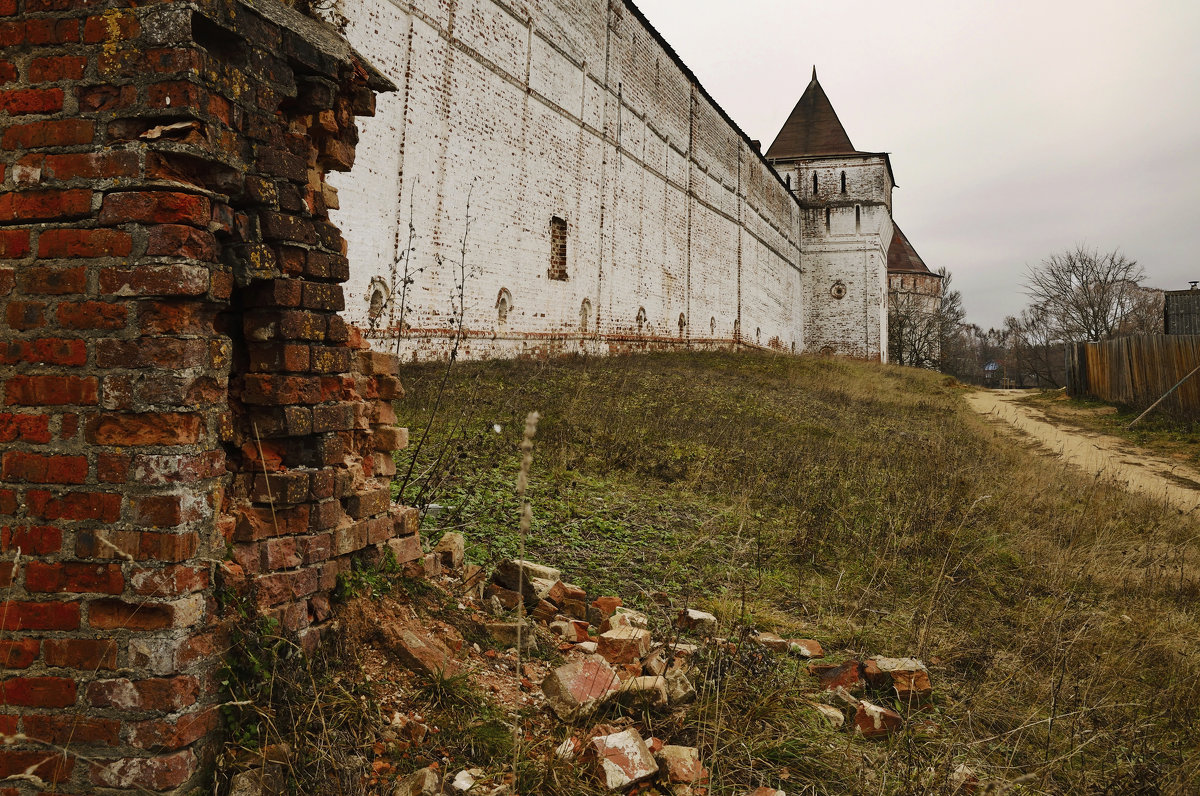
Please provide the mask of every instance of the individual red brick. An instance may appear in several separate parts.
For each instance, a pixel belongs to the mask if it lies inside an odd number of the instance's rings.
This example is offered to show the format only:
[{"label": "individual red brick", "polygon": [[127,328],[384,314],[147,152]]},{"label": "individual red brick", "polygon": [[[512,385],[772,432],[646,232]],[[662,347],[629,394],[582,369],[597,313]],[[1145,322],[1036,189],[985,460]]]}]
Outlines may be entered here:
[{"label": "individual red brick", "polygon": [[80,110],[99,112],[119,110],[132,107],[137,103],[137,88],[132,85],[115,86],[110,84],[77,87],[76,92]]},{"label": "individual red brick", "polygon": [[180,533],[161,533],[144,531],[139,534],[139,542],[136,556],[141,560],[150,560],[168,562],[178,562],[185,561],[194,556],[198,548],[199,540],[198,534],[194,532]]},{"label": "individual red brick", "polygon": [[98,599],[91,602],[88,608],[88,620],[91,627],[104,630],[120,629],[143,630],[157,630],[170,628],[176,625],[177,613],[174,605],[165,603],[131,602],[115,599]]},{"label": "individual red brick", "polygon": [[118,642],[114,639],[45,639],[42,644],[44,660],[47,666],[78,669],[83,671],[110,670],[117,668],[117,652]]},{"label": "individual red brick", "polygon": [[188,499],[179,493],[160,495],[140,496],[131,498],[132,518],[136,524],[147,527],[169,528],[199,519],[203,516],[196,501]]},{"label": "individual red brick", "polygon": [[45,56],[32,59],[28,71],[29,83],[56,82],[63,80],[78,80],[83,77],[87,62],[87,58],[80,56]]},{"label": "individual red brick", "polygon": [[28,295],[64,295],[85,293],[87,286],[87,272],[84,266],[63,267],[39,265],[25,268],[20,272],[19,283],[22,291]]},{"label": "individual red brick", "polygon": [[31,517],[48,520],[66,520],[70,521],[99,520],[105,522],[115,522],[120,519],[122,497],[119,493],[109,492],[74,492],[56,493],[45,490],[32,489],[27,491],[25,498],[27,511]]},{"label": "individual red brick", "polygon": [[0,754],[0,779],[7,779],[11,777],[28,777],[33,776],[47,783],[56,784],[69,778],[74,768],[75,759],[67,754],[51,750],[2,750]]},{"label": "individual red brick", "polygon": [[87,357],[87,349],[85,341],[76,339],[52,338],[41,338],[33,340],[14,340],[6,342],[0,341],[0,364],[15,364],[21,362],[70,366],[86,365]]},{"label": "individual red brick", "polygon": [[156,224],[179,223],[205,227],[211,215],[210,201],[205,197],[193,194],[161,191],[121,192],[107,194],[104,198],[98,219],[101,224],[108,225],[124,223],[131,221]]},{"label": "individual red brick", "polygon": [[146,254],[150,256],[174,256],[210,262],[218,261],[220,249],[215,237],[210,232],[193,227],[175,224],[161,224],[149,229]]},{"label": "individual red brick", "polygon": [[50,526],[40,526],[12,525],[0,527],[0,551],[7,552],[19,549],[26,555],[47,555],[59,552],[62,546],[62,529]]},{"label": "individual red brick", "polygon": [[60,416],[60,424],[59,439],[64,440],[70,440],[74,438],[78,430],[79,420],[79,415],[72,413],[65,413]]},{"label": "individual red brick", "polygon": [[84,23],[83,36],[84,43],[116,42],[135,38],[140,33],[140,26],[132,11],[119,11],[111,10],[100,16],[89,17]]},{"label": "individual red brick", "polygon": [[128,446],[193,444],[199,441],[204,431],[203,416],[196,414],[170,413],[105,413],[90,419],[85,432],[89,442],[100,445]]},{"label": "individual red brick", "polygon": [[128,454],[102,452],[97,457],[97,479],[104,483],[126,483],[128,476],[128,471],[131,458]]},{"label": "individual red brick", "polygon": [[73,118],[30,122],[11,126],[0,135],[0,149],[31,149],[89,144],[94,141],[94,121]]},{"label": "individual red brick", "polygon": [[75,546],[75,557],[82,559],[100,559],[133,558],[137,555],[140,536],[138,531],[118,530],[84,530],[76,533]]},{"label": "individual red brick", "polygon": [[284,343],[253,343],[249,344],[249,363],[248,367],[251,372],[274,372],[278,371],[307,372],[310,367],[310,347],[304,344]]},{"label": "individual red brick", "polygon": [[0,90],[0,111],[4,111],[13,116],[28,114],[55,113],[62,110],[64,96],[61,88],[48,88],[46,89],[16,89]]},{"label": "individual red brick", "polygon": [[169,565],[153,569],[141,568],[132,571],[129,580],[129,585],[136,594],[155,597],[173,597],[194,593],[210,586],[209,572],[206,568],[186,565]]},{"label": "individual red brick", "polygon": [[10,295],[15,285],[15,272],[13,268],[0,268],[0,297]]},{"label": "individual red brick", "polygon": [[225,455],[223,451],[207,451],[199,454],[138,454],[133,460],[134,476],[136,482],[147,485],[160,485],[176,483],[192,483],[199,480],[223,476],[226,472],[225,463]]},{"label": "individual red brick", "polygon": [[21,441],[44,444],[50,441],[51,437],[49,429],[50,416],[7,413],[0,413],[0,442],[6,442]]},{"label": "individual red brick", "polygon": [[41,232],[38,241],[38,257],[45,259],[60,258],[128,257],[132,250],[132,239],[128,232],[111,229],[52,229]]},{"label": "individual red brick", "polygon": [[4,85],[11,82],[18,82],[19,78],[19,71],[16,65],[10,61],[6,60],[0,59],[0,85]]},{"label": "individual red brick", "polygon": [[133,723],[128,737],[132,746],[156,751],[180,749],[191,744],[216,728],[221,720],[216,705],[197,712],[184,714],[171,721],[159,719]]},{"label": "individual red brick", "polygon": [[59,456],[38,454],[20,451],[7,451],[0,460],[0,472],[4,479],[35,483],[76,484],[82,483],[87,479],[88,467],[86,456]]},{"label": "individual red brick", "polygon": [[27,668],[37,659],[41,642],[36,639],[19,639],[15,640],[0,640],[0,669],[22,669]]},{"label": "individual red brick", "polygon": [[209,270],[201,266],[183,265],[167,265],[163,266],[140,266],[136,268],[115,268],[102,270],[99,277],[100,290],[105,294],[125,296],[197,296],[207,294],[209,287]]},{"label": "individual red brick", "polygon": [[107,179],[138,176],[139,164],[136,153],[129,151],[105,151],[94,153],[47,155],[44,162],[43,171],[45,177],[58,180],[82,179]]},{"label": "individual red brick", "polygon": [[77,330],[108,329],[113,330],[125,328],[129,309],[127,304],[92,301],[58,303],[56,310],[56,318],[60,326],[66,329]]},{"label": "individual red brick", "polygon": [[198,110],[206,108],[208,104],[208,92],[196,85],[185,81],[170,81],[147,86],[147,108],[192,108]]},{"label": "individual red brick", "polygon": [[295,404],[315,404],[321,402],[320,381],[315,378],[300,376],[285,376],[258,374],[249,374],[244,377],[243,401],[248,404],[264,406],[275,406]]},{"label": "individual red brick", "polygon": [[15,515],[18,503],[15,490],[9,489],[0,489],[0,515]]},{"label": "individual red brick", "polygon": [[91,780],[97,784],[114,788],[135,788],[157,791],[169,790],[179,786],[194,774],[198,767],[197,757],[188,749],[167,756],[133,757],[111,761],[91,763],[89,774]]},{"label": "individual red brick", "polygon": [[17,0],[0,0],[0,16],[11,16],[16,14],[18,9]]},{"label": "individual red brick", "polygon": [[27,256],[30,252],[30,230],[0,230],[0,259],[18,259]]},{"label": "individual red brick", "polygon": [[11,328],[20,331],[25,331],[45,326],[45,318],[44,311],[47,304],[37,301],[10,301],[6,308],[6,321]]},{"label": "individual red brick", "polygon": [[38,561],[29,561],[26,565],[25,585],[29,592],[60,593],[93,593],[120,594],[124,589],[124,577],[120,566],[116,564],[96,564],[76,562],[59,562],[50,564]]},{"label": "individual red brick", "polygon": [[33,45],[70,43],[79,42],[80,23],[78,19],[37,18],[26,21],[26,41]]},{"label": "individual red brick", "polygon": [[151,678],[139,680],[119,679],[95,681],[87,687],[87,699],[93,707],[109,707],[127,711],[138,710],[179,711],[196,704],[200,693],[200,682],[190,675],[164,678]]},{"label": "individual red brick", "polygon": [[105,339],[96,342],[96,365],[102,368],[139,368],[154,367],[168,370],[194,366],[202,363],[207,359],[209,342],[198,339],[183,339],[151,336],[133,340]]},{"label": "individual red brick", "polygon": [[80,625],[80,608],[78,602],[21,602],[8,600],[0,604],[0,630],[16,631],[21,630],[77,630]]},{"label": "individual red brick", "polygon": [[119,720],[88,717],[77,714],[72,716],[52,715],[28,715],[24,719],[24,731],[27,736],[43,743],[62,747],[94,744],[114,746],[118,744],[121,725]]},{"label": "individual red brick", "polygon": [[209,303],[184,300],[173,300],[169,301],[138,301],[139,329],[143,335],[161,334],[214,335],[214,325],[218,310],[217,306]]},{"label": "individual red brick", "polygon": [[91,191],[84,189],[70,189],[66,190],[48,190],[17,192],[7,192],[0,195],[0,221],[12,221],[63,220],[87,215],[91,210]]},{"label": "individual red brick", "polygon": [[35,376],[17,376],[8,380],[5,385],[7,405],[41,406],[46,405],[95,405],[98,401],[98,378],[91,376],[33,375]]},{"label": "individual red brick", "polygon": [[14,47],[25,43],[25,26],[23,22],[18,21],[16,22],[4,22],[0,23],[0,47]]}]

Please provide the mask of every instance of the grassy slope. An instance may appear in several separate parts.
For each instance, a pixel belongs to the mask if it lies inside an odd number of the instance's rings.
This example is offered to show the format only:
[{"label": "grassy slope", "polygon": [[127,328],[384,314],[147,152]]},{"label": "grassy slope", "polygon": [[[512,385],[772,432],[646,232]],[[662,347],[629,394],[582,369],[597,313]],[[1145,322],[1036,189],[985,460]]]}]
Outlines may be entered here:
[{"label": "grassy slope", "polygon": [[[744,625],[820,639],[834,659],[854,655],[916,655],[934,663],[935,707],[887,744],[869,744],[822,727],[801,703],[811,682],[789,661],[746,667],[703,696],[683,723],[659,732],[701,745],[718,793],[764,779],[795,793],[937,793],[950,769],[964,761],[987,779],[1024,782],[1021,792],[1086,793],[1182,792],[1199,775],[1195,710],[1198,706],[1196,522],[1072,472],[1007,438],[970,413],[954,388],[936,374],[840,361],[767,356],[707,354],[455,365],[427,444],[420,448],[406,499],[441,503],[451,509],[426,523],[425,534],[462,530],[478,562],[513,555],[517,545],[516,448],[527,411],[542,411],[530,489],[535,521],[527,557],[561,566],[573,581],[629,597],[657,589],[716,610],[731,632]],[[398,406],[417,446],[442,374],[438,366],[407,369],[407,398]]]}]

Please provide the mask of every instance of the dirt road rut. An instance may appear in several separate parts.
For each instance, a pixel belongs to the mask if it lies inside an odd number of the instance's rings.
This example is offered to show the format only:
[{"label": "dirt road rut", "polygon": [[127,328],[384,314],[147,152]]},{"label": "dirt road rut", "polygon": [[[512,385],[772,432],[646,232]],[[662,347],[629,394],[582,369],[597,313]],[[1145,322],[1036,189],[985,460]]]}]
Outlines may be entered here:
[{"label": "dirt road rut", "polygon": [[1004,422],[1032,437],[1052,452],[1091,475],[1099,475],[1127,488],[1165,501],[1182,511],[1200,517],[1200,473],[1169,459],[1154,456],[1133,446],[1121,439],[1052,424],[1037,409],[1018,401],[1025,394],[1021,391],[992,390],[976,392],[967,396],[968,405],[982,414]]}]

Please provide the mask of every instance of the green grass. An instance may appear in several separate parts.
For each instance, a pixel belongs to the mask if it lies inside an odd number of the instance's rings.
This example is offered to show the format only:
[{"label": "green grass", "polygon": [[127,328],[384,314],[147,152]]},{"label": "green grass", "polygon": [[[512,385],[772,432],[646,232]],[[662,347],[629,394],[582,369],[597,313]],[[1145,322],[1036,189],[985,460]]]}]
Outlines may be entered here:
[{"label": "green grass", "polygon": [[[674,355],[455,365],[427,443],[398,457],[401,473],[414,464],[405,500],[449,507],[422,529],[430,539],[454,529],[468,537],[469,559],[488,564],[518,550],[517,450],[526,413],[541,411],[529,489],[534,519],[526,556],[562,568],[567,579],[648,607],[642,593],[663,589],[676,600],[714,609],[732,635],[747,626],[818,638],[835,659],[856,655],[916,655],[933,663],[935,705],[887,744],[865,742],[825,727],[805,705],[813,685],[794,660],[772,660],[765,672],[738,664],[705,688],[689,714],[649,728],[667,739],[700,745],[717,794],[740,794],[748,784],[772,783],[792,793],[939,793],[954,766],[966,762],[985,780],[1012,784],[1023,793],[1184,793],[1200,775],[1194,713],[1199,704],[1196,521],[1083,476],[1020,446],[966,409],[959,387],[938,374],[837,360],[745,354]],[[442,366],[407,367],[399,413],[418,441],[436,396]]]}]

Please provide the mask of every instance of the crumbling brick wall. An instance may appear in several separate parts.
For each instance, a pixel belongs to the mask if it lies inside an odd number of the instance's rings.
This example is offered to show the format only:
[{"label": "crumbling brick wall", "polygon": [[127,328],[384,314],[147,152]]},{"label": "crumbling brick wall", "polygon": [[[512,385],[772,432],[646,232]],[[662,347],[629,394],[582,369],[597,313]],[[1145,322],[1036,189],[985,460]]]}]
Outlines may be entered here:
[{"label": "crumbling brick wall", "polygon": [[350,168],[357,138],[354,116],[372,113],[375,93],[390,86],[329,29],[272,0],[135,3],[128,0],[0,0],[0,422],[0,735],[0,794],[37,792],[32,775],[61,792],[183,792],[200,782],[218,723],[216,670],[228,639],[216,595],[218,583],[270,614],[308,646],[316,644],[329,613],[327,594],[353,555],[405,536],[394,548],[416,557],[415,514],[390,502],[391,452],[406,442],[389,403],[401,391],[392,358],[365,350],[339,316],[348,269],[344,240],[326,216],[335,195],[325,182],[326,171]]}]

